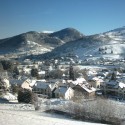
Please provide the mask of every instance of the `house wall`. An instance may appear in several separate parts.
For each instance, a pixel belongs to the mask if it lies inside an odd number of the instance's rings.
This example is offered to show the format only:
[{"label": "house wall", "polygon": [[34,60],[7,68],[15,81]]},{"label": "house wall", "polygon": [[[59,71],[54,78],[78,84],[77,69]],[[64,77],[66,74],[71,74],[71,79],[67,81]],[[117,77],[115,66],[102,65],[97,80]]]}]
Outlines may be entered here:
[{"label": "house wall", "polygon": [[47,96],[51,98],[52,97],[52,93],[50,87],[47,87],[46,92],[45,90],[45,95],[49,95]]},{"label": "house wall", "polygon": [[98,81],[90,80],[89,83],[95,88],[100,88],[100,82]]},{"label": "house wall", "polygon": [[65,94],[65,99],[69,100],[73,98],[74,96],[74,90],[69,87]]},{"label": "house wall", "polygon": [[22,83],[21,87],[25,89],[27,89],[32,90],[32,89],[29,84],[29,82],[25,81],[26,82]]},{"label": "house wall", "polygon": [[[61,98],[65,99],[65,93],[62,93],[58,91],[53,92],[55,93],[55,98]],[[59,89],[58,87],[57,90]]]},{"label": "house wall", "polygon": [[60,98],[59,93],[55,93],[55,98],[59,98],[59,96]]},{"label": "house wall", "polygon": [[33,88],[33,91],[38,94],[40,94],[47,95],[50,99],[52,97],[52,93],[50,88],[48,87],[44,89],[42,88]]},{"label": "house wall", "polygon": [[33,91],[38,94],[45,94],[45,90],[40,88],[33,88]]},{"label": "house wall", "polygon": [[84,89],[81,91],[75,90],[74,95],[74,97],[79,99],[82,98],[91,98],[95,97],[95,91],[94,91],[90,93],[86,91]]},{"label": "house wall", "polygon": [[90,93],[89,94],[89,98],[91,98],[95,97],[95,91],[94,91]]}]

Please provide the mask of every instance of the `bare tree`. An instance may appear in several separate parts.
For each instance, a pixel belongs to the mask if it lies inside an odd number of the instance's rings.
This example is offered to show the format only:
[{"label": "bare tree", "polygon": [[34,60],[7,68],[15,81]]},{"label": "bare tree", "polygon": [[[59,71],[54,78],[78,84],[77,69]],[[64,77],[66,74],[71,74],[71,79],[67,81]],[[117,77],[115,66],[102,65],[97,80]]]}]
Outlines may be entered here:
[{"label": "bare tree", "polygon": [[41,103],[39,99],[37,94],[35,92],[33,95],[33,102],[35,110],[40,110]]}]

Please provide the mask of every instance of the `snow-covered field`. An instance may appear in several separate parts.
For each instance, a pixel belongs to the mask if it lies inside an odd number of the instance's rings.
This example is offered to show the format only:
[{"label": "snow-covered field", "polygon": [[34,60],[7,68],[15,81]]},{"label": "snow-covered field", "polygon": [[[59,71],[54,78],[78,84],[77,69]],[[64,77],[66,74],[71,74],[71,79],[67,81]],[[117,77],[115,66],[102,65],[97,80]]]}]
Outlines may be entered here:
[{"label": "snow-covered field", "polygon": [[20,104],[16,103],[18,104],[0,104],[0,125],[103,125],[101,124],[96,123],[92,123],[77,121],[67,118],[65,117],[67,116],[57,115],[49,114],[45,113],[40,110],[41,111],[35,111],[33,105],[27,104]]}]

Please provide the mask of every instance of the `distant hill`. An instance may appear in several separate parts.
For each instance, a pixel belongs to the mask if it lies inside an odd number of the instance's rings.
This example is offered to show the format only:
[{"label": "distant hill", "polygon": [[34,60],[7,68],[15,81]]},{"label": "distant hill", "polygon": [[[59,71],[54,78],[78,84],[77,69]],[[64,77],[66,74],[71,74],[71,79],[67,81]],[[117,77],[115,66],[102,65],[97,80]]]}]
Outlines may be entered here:
[{"label": "distant hill", "polygon": [[39,55],[39,58],[50,58],[63,56],[69,54],[67,53],[72,53],[79,56],[80,59],[90,58],[90,56],[95,57],[99,57],[114,58],[125,57],[125,27],[121,27],[110,31],[98,34],[89,36],[85,36],[79,39],[72,41],[66,43],[56,48],[50,52],[42,55]]},{"label": "distant hill", "polygon": [[71,28],[68,28],[61,30],[53,33],[48,36],[55,37],[57,37],[66,42],[77,40],[83,37],[84,37],[84,35],[80,33],[80,32],[75,29]]},{"label": "distant hill", "polygon": [[26,58],[32,57],[42,59],[47,59],[57,57],[64,56],[70,53],[74,54],[79,56],[80,59],[91,58],[89,57],[114,58],[120,58],[120,57],[124,58],[125,56],[125,26],[120,28],[119,28],[106,32],[89,36],[86,36],[82,34],[78,31],[76,29],[70,28],[63,29],[59,31],[51,33],[40,33],[33,31],[32,31],[25,33],[9,38],[0,40],[0,53],[13,53],[18,55],[22,54],[26,56],[28,57]]},{"label": "distant hill", "polygon": [[0,40],[0,47],[1,53],[4,52],[4,53],[13,52],[13,50],[17,52],[24,52],[29,53],[29,52],[33,54],[36,53],[43,53],[48,52],[55,48],[64,44],[67,42],[74,40],[76,40],[84,36],[79,32],[76,30],[72,28],[67,28],[60,31],[52,33],[40,33],[33,31],[32,31],[25,33],[12,37]]}]

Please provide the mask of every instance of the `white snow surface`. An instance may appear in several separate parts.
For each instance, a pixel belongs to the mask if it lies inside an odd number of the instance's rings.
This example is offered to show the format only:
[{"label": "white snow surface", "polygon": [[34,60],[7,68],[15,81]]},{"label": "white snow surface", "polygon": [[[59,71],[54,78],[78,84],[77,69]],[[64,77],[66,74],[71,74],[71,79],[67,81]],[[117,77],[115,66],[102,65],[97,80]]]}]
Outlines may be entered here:
[{"label": "white snow surface", "polygon": [[121,88],[125,88],[125,84],[121,82],[119,84],[120,89]]},{"label": "white snow surface", "polygon": [[[94,37],[101,40],[101,42],[97,41],[99,40],[93,42],[92,44],[88,43],[84,43],[87,45],[83,45],[83,48],[82,45],[78,47],[77,46],[74,50],[74,53],[79,56],[80,59],[84,59],[86,57],[90,57],[90,54],[92,58],[99,57],[103,57],[117,59],[121,58],[121,54],[124,54],[125,50],[125,27],[121,27],[123,28],[119,28],[105,33],[98,34],[98,35]],[[105,49],[101,52],[99,52],[99,48],[108,48],[106,49]],[[110,52],[112,51],[113,53]]]},{"label": "white snow surface", "polygon": [[10,93],[5,93],[7,94],[3,95],[3,99],[4,98],[8,100],[12,100],[10,101],[15,100],[17,99],[17,97]]},{"label": "white snow surface", "polygon": [[87,122],[77,121],[70,119],[66,118],[65,116],[49,114],[42,112],[38,111],[34,111],[33,108],[33,106],[29,104],[0,104],[0,125],[102,125],[104,124],[95,123],[91,123]]},{"label": "white snow surface", "polygon": [[42,33],[54,33],[54,31],[49,31],[45,30],[47,31],[42,31]]}]

